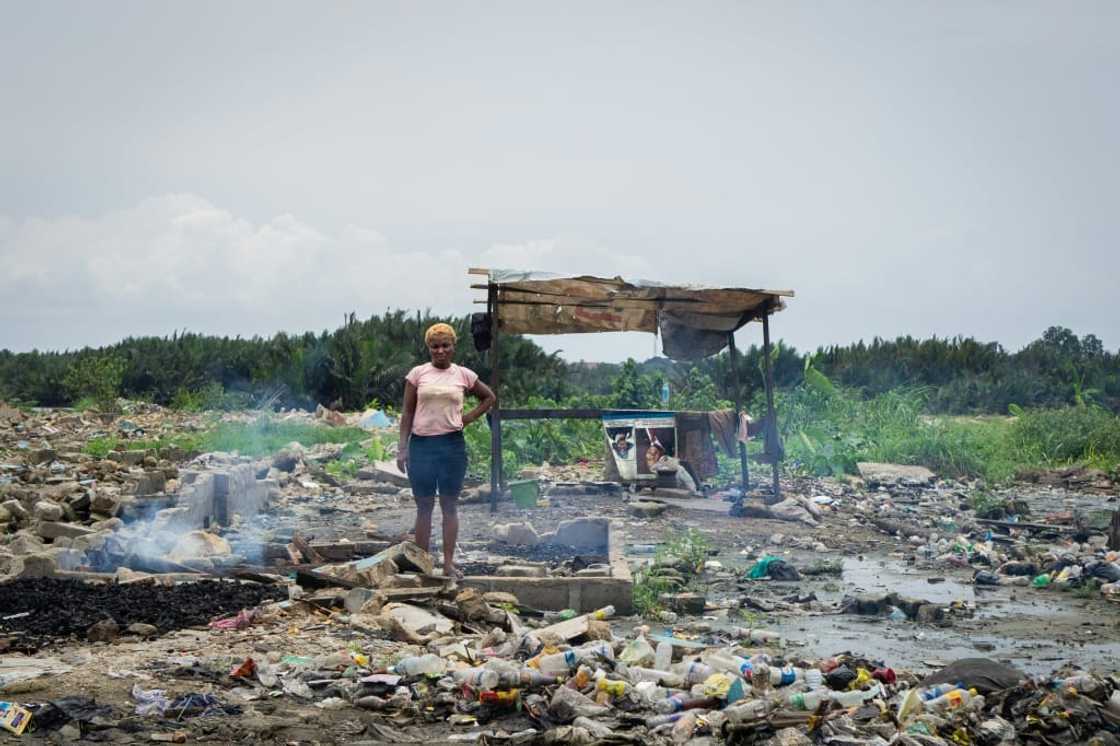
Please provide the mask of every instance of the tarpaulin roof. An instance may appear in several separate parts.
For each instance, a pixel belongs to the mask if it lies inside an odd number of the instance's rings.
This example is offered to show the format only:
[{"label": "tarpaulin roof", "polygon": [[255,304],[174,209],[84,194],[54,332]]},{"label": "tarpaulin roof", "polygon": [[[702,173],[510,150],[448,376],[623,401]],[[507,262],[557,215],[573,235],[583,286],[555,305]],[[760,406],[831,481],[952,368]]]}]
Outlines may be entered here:
[{"label": "tarpaulin roof", "polygon": [[780,310],[785,306],[782,298],[794,296],[793,290],[768,290],[745,288],[720,288],[689,285],[669,285],[643,280],[560,275],[541,272],[487,269],[490,286],[497,288],[497,312],[502,332],[530,334],[583,333],[613,331],[661,332],[665,355],[678,359],[696,359],[717,353],[726,345],[728,333],[765,314]]}]

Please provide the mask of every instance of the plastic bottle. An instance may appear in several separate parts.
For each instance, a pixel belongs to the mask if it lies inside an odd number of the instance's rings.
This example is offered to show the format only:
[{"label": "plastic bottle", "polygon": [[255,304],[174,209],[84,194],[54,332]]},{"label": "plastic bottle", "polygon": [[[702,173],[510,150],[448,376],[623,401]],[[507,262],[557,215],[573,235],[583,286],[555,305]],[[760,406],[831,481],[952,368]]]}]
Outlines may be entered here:
[{"label": "plastic bottle", "polygon": [[960,689],[953,689],[947,693],[934,699],[924,702],[924,708],[930,712],[942,712],[960,707],[968,703],[973,697],[977,696],[977,690],[973,689],[966,690]]},{"label": "plastic bottle", "polygon": [[671,666],[672,660],[672,645],[666,641],[662,641],[658,645],[655,652],[655,658],[653,668],[659,670],[666,670]]},{"label": "plastic bottle", "polygon": [[830,698],[839,705],[843,707],[854,707],[881,695],[883,690],[877,682],[874,686],[867,690],[858,690],[843,692],[830,692]]},{"label": "plastic bottle", "polygon": [[655,650],[649,643],[644,636],[640,636],[628,643],[618,658],[618,660],[628,665],[648,666],[654,664],[655,660]]},{"label": "plastic bottle", "polygon": [[685,712],[678,712],[674,713],[664,714],[648,718],[644,721],[647,728],[652,729],[671,723],[675,723],[684,716]]},{"label": "plastic bottle", "polygon": [[582,646],[573,651],[580,662],[591,661],[600,657],[610,661],[615,661],[613,649],[610,643],[602,642],[600,643],[594,643]]},{"label": "plastic bottle", "polygon": [[482,668],[470,668],[453,671],[452,675],[456,682],[463,684],[477,690],[486,691],[496,689],[500,684],[502,677],[498,672]]},{"label": "plastic bottle", "polygon": [[813,690],[803,693],[796,693],[789,696],[787,702],[792,709],[806,711],[816,711],[820,704],[830,698],[828,691]]},{"label": "plastic bottle", "polygon": [[587,665],[580,665],[574,675],[568,678],[565,686],[574,690],[580,691],[588,686],[593,679],[594,672]]},{"label": "plastic bottle", "polygon": [[770,703],[763,699],[750,699],[741,701],[727,708],[723,711],[726,717],[726,721],[731,724],[737,724],[756,720],[767,716],[770,708]]},{"label": "plastic bottle", "polygon": [[603,677],[598,679],[596,686],[596,690],[606,694],[611,697],[620,697],[625,696],[629,689],[629,683],[619,680],[613,680]]},{"label": "plastic bottle", "polygon": [[535,688],[552,685],[559,683],[560,677],[540,673],[531,669],[527,669],[519,671],[509,671],[499,672],[498,688]]},{"label": "plastic bottle", "polygon": [[782,638],[778,632],[773,631],[739,627],[735,627],[731,629],[732,635],[739,639],[749,642],[764,644],[775,642],[780,642]]},{"label": "plastic bottle", "polygon": [[573,618],[579,614],[574,609],[565,609],[560,611],[545,611],[543,614],[543,619],[550,622],[565,621]]},{"label": "plastic bottle", "polygon": [[964,687],[959,684],[950,684],[946,683],[932,686],[919,690],[919,696],[923,702],[936,699],[955,689],[960,689]]},{"label": "plastic bottle", "polygon": [[752,684],[752,688],[759,692],[763,692],[770,688],[771,682],[771,670],[768,664],[763,662],[753,662],[753,666],[750,680]]},{"label": "plastic bottle", "polygon": [[609,605],[590,613],[593,619],[602,621],[614,615],[615,613],[615,608],[613,605]]},{"label": "plastic bottle", "polygon": [[576,667],[578,657],[576,651],[572,650],[568,650],[550,655],[543,656],[538,659],[537,664],[538,670],[542,673],[548,675],[566,675],[570,673],[572,669]]},{"label": "plastic bottle", "polygon": [[683,677],[685,683],[690,685],[702,682],[715,672],[713,668],[700,662],[690,661],[685,661],[674,666],[673,670],[678,673]]},{"label": "plastic bottle", "polygon": [[636,684],[633,688],[632,696],[640,703],[648,707],[653,706],[656,702],[668,697],[669,695],[666,689],[651,681],[643,681]]},{"label": "plastic bottle", "polygon": [[519,704],[520,696],[519,690],[515,689],[504,691],[482,691],[480,694],[480,702],[483,704],[502,707],[514,707]]},{"label": "plastic bottle", "polygon": [[717,671],[734,673],[749,679],[753,668],[752,664],[748,659],[723,651],[718,651],[709,655],[701,656],[703,661]]},{"label": "plastic bottle", "polygon": [[649,669],[638,667],[629,667],[627,670],[628,676],[631,682],[636,684],[642,682],[652,682],[656,684],[661,684],[673,688],[681,688],[684,684],[684,680],[681,675],[671,671],[665,670]]},{"label": "plastic bottle", "polygon": [[405,657],[392,666],[395,673],[405,676],[434,675],[442,674],[446,668],[444,660],[433,653],[420,656]]},{"label": "plastic bottle", "polygon": [[787,666],[780,668],[769,668],[770,683],[775,687],[783,687],[793,684],[798,681],[804,681],[805,677],[805,671],[791,666]]},{"label": "plastic bottle", "polygon": [[674,744],[683,744],[690,740],[696,729],[700,712],[696,710],[690,710],[674,723],[670,732],[670,737]]},{"label": "plastic bottle", "polygon": [[1062,688],[1074,689],[1083,694],[1091,695],[1097,692],[1103,688],[1102,682],[1095,677],[1089,674],[1080,674],[1070,677],[1057,680],[1054,682],[1057,687]]},{"label": "plastic bottle", "polygon": [[708,697],[688,697],[681,695],[673,695],[655,704],[654,709],[662,714],[667,714],[700,708],[711,708],[719,705],[719,699]]},{"label": "plastic bottle", "polygon": [[667,405],[669,401],[670,397],[670,390],[669,385],[667,381],[663,381],[661,386],[660,395],[661,405]]}]

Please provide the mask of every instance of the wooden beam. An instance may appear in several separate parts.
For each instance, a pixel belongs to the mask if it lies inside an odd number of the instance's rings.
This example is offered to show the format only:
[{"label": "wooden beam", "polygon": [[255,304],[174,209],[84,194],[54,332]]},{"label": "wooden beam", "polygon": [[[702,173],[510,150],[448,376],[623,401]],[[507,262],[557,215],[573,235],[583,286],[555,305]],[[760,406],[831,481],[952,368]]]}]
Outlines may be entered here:
[{"label": "wooden beam", "polygon": [[491,369],[490,386],[496,397],[496,401],[490,412],[489,423],[491,430],[491,436],[490,513],[496,513],[498,508],[498,499],[500,491],[502,466],[501,410],[500,377],[500,327],[498,315],[498,304],[499,298],[497,286],[491,284],[488,288],[488,309],[491,325],[491,341],[489,356]]},{"label": "wooden beam", "polygon": [[[738,427],[742,410],[739,372],[737,362],[737,352],[734,331],[728,333],[729,360],[732,377],[733,393],[736,427]],[[738,446],[741,474],[741,494],[745,498],[749,490],[749,468],[747,456],[746,444],[740,441]]]},{"label": "wooden beam", "polygon": [[[762,316],[763,334],[763,356],[767,409],[767,413],[770,427],[766,433],[772,437],[764,440],[774,444],[778,444],[778,430],[775,412],[773,391],[774,387],[772,367],[770,359],[771,349],[769,326],[769,311]],[[774,451],[772,470],[772,488],[775,501],[780,500],[779,463],[778,453]]]},{"label": "wooden beam", "polygon": [[468,275],[482,275],[489,276],[490,270],[486,268],[470,267],[472,268],[468,268]]}]

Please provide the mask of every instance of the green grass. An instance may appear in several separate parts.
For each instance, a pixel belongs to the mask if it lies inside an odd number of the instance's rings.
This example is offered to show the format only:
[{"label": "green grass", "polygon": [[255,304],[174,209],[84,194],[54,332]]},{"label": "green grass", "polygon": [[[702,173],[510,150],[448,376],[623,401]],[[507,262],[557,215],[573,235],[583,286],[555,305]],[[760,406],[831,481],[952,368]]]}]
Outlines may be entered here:
[{"label": "green grass", "polygon": [[202,433],[199,439],[199,448],[203,451],[236,451],[245,456],[261,456],[275,453],[294,441],[304,446],[311,446],[324,443],[356,444],[369,438],[369,434],[359,428],[322,426],[296,422],[282,422],[263,416],[250,423],[237,423],[223,422]]},{"label": "green grass", "polygon": [[190,452],[235,451],[250,457],[271,455],[294,441],[308,447],[323,443],[345,444],[342,455],[347,461],[372,456],[375,449],[365,450],[360,444],[369,438],[370,434],[358,428],[344,428],[276,421],[265,415],[250,423],[222,422],[198,433],[187,433],[152,439],[127,439],[111,436],[89,439],[84,448],[85,452],[96,458],[105,458],[111,452],[117,450],[163,450],[169,448],[180,448]]},{"label": "green grass", "polygon": [[104,459],[113,451],[143,451],[148,450],[157,451],[172,448],[178,448],[188,451],[199,451],[200,436],[196,434],[183,434],[164,438],[146,439],[123,439],[116,436],[108,436],[89,439],[82,450],[95,458]]},{"label": "green grass", "polygon": [[[658,574],[658,567],[683,563],[693,575],[700,573],[709,555],[710,543],[704,535],[693,528],[687,531],[668,535],[664,544],[660,546],[654,556],[653,564],[639,569],[634,575],[633,596],[634,605],[638,614],[644,617],[655,618],[664,608],[660,601],[661,595],[672,591],[676,588],[673,582]],[[686,576],[686,588],[691,586],[691,578]]]},{"label": "green grass", "polygon": [[1002,483],[1029,469],[1087,465],[1115,473],[1120,465],[1120,417],[1093,405],[1021,411],[1018,417],[932,417],[924,414],[927,391],[920,389],[898,389],[866,400],[856,392],[834,388],[828,392],[803,386],[782,394],[778,410],[789,462],[795,470],[816,475],[855,473],[858,461],[884,462],[925,465],[943,477],[980,477],[992,483]]}]

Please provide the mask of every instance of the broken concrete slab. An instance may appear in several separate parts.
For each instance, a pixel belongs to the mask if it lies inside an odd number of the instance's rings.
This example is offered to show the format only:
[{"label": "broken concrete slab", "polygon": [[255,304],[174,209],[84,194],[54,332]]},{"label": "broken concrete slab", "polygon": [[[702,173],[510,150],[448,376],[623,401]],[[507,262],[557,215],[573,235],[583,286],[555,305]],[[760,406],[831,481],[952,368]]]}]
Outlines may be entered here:
[{"label": "broken concrete slab", "polygon": [[386,461],[377,461],[372,466],[359,470],[357,475],[359,479],[391,483],[399,487],[410,487],[408,476],[399,470],[394,462]]},{"label": "broken concrete slab", "polygon": [[552,543],[583,548],[604,548],[608,546],[609,520],[605,518],[578,518],[559,522],[554,536],[551,540]]},{"label": "broken concrete slab", "polygon": [[35,528],[37,534],[44,539],[56,540],[60,538],[75,538],[87,536],[97,533],[96,530],[78,524],[55,521],[40,521]]},{"label": "broken concrete slab", "polygon": [[444,616],[419,607],[403,603],[389,603],[382,608],[381,616],[393,619],[408,631],[417,636],[423,636],[434,633],[439,634],[448,634],[454,628],[454,624],[451,620]]},{"label": "broken concrete slab", "polygon": [[506,524],[500,524],[494,527],[494,535],[496,540],[513,545],[524,546],[535,546],[542,540],[532,525],[526,522]]},{"label": "broken concrete slab", "polygon": [[414,571],[426,574],[431,574],[433,570],[433,560],[430,554],[411,541],[406,541],[392,546],[376,555],[371,559],[379,561],[383,559],[392,560],[401,571]]},{"label": "broken concrete slab", "polygon": [[33,514],[36,519],[40,521],[61,521],[65,514],[64,509],[57,503],[46,500],[41,500],[35,503],[33,510]]},{"label": "broken concrete slab", "polygon": [[884,485],[895,484],[928,484],[934,481],[936,475],[926,467],[918,466],[871,462],[858,462],[857,467],[862,478],[869,484],[880,484]]}]

